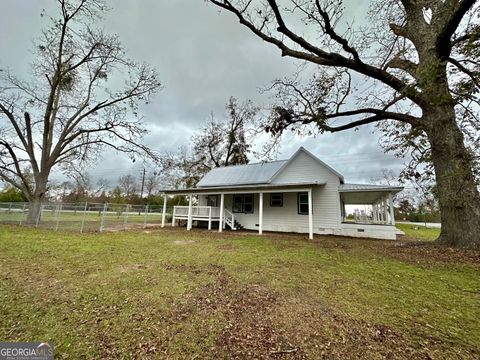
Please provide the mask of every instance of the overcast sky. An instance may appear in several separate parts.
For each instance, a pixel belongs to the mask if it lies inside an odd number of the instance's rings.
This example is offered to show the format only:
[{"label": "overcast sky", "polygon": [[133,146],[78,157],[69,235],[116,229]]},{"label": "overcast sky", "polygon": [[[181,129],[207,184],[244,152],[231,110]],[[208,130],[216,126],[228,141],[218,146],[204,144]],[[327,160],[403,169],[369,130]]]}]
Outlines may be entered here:
[{"label": "overcast sky", "polygon": [[[241,100],[250,99],[260,105],[268,106],[268,95],[258,93],[259,89],[269,84],[272,80],[292,73],[298,63],[291,59],[282,58],[278,50],[253,36],[229,14],[220,12],[203,0],[116,0],[108,2],[113,9],[99,26],[111,33],[117,33],[128,51],[130,57],[140,61],[146,61],[158,70],[164,88],[142,112],[149,131],[144,143],[154,149],[174,151],[181,145],[187,145],[191,136],[208,118],[212,111],[218,119],[225,115],[224,105],[231,95]],[[288,136],[282,144],[278,158],[287,158],[302,145],[343,174],[348,182],[369,182],[373,178],[381,177],[381,168],[389,168],[398,173],[405,161],[383,153],[378,143],[378,134],[372,134],[372,128],[365,127],[357,131],[353,130],[307,138]],[[2,0],[2,10],[0,16],[0,68],[9,68],[20,75],[25,73],[31,60],[32,40],[46,23],[40,16],[41,8],[52,9],[53,0]],[[134,164],[126,157],[111,152],[104,155],[100,163],[91,167],[88,172],[95,178],[104,177],[114,182],[122,175],[130,173],[139,176],[143,164]],[[355,1],[348,11],[354,12],[357,21],[364,21],[365,1]],[[58,174],[53,179],[60,179]]]}]

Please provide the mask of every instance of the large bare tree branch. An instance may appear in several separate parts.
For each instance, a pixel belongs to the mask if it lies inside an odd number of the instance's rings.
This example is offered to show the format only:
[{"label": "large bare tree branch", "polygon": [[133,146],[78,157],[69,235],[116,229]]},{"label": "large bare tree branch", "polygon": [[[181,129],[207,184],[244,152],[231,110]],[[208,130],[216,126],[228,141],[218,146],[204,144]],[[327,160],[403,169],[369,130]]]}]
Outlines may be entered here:
[{"label": "large bare tree branch", "polygon": [[352,70],[380,81],[389,86],[396,91],[402,93],[406,93],[411,100],[420,105],[426,104],[421,95],[412,87],[388,72],[377,67],[364,63],[359,59],[351,59],[337,53],[329,52],[315,46],[302,37],[291,31],[284,21],[276,1],[272,0],[267,1],[275,16],[278,25],[277,31],[283,34],[308,52],[296,50],[288,46],[282,41],[261,31],[250,21],[228,0],[209,0],[214,4],[234,14],[240,22],[265,41],[277,46],[282,52],[282,56],[288,56],[308,61],[320,65],[334,67],[344,67]]}]

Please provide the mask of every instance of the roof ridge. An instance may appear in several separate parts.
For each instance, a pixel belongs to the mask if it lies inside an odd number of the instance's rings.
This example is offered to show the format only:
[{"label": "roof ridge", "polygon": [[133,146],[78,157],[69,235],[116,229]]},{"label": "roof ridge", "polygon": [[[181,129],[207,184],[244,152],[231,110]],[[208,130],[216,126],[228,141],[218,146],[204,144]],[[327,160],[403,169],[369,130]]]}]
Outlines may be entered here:
[{"label": "roof ridge", "polygon": [[253,165],[260,165],[273,163],[278,162],[283,162],[288,161],[288,159],[285,159],[281,160],[275,160],[262,162],[260,161],[254,163],[240,164],[230,165],[217,167],[213,169],[227,168],[234,167],[246,166]]}]

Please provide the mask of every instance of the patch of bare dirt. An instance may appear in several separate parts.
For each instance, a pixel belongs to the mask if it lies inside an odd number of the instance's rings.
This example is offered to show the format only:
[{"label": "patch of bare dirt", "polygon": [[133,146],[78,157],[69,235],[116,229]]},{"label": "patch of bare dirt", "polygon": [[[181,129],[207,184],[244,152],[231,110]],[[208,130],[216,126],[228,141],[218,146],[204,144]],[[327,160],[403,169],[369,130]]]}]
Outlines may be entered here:
[{"label": "patch of bare dirt", "polygon": [[467,264],[478,266],[480,266],[480,251],[454,248],[440,245],[430,242],[395,242],[389,246],[385,254],[403,261],[418,263],[444,263]]},{"label": "patch of bare dirt", "polygon": [[198,293],[193,300],[196,308],[207,313],[220,312],[224,320],[224,325],[215,341],[215,346],[211,349],[214,358],[237,359],[254,358],[258,359],[275,358],[280,356],[292,359],[304,359],[305,355],[300,347],[289,340],[288,334],[273,324],[272,318],[277,302],[277,296],[265,287],[259,285],[241,284],[237,282],[227,274],[222,267],[216,267],[213,271],[216,275],[216,280]]},{"label": "patch of bare dirt", "polygon": [[414,241],[390,241],[369,239],[330,237],[322,237],[316,238],[315,243],[323,248],[344,250],[349,251],[355,251],[359,249],[367,250],[380,255],[394,258],[407,263],[428,265],[439,264],[467,264],[476,266],[480,266],[480,251],[474,250],[454,248],[441,245],[430,241],[426,242]]},{"label": "patch of bare dirt", "polygon": [[[181,346],[182,352],[188,353],[188,346],[195,340],[195,349],[190,353],[192,357],[222,359],[472,359],[480,357],[479,349],[453,346],[432,336],[416,333],[414,327],[407,333],[380,323],[373,323],[353,318],[330,307],[323,305],[322,300],[291,293],[287,295],[258,284],[241,283],[227,273],[222,266],[212,264],[207,267],[165,263],[163,267],[168,270],[212,275],[212,281],[196,291],[187,293],[157,325],[154,332],[146,336],[129,355],[136,358],[166,357],[178,355],[176,348],[170,345],[172,341]],[[132,322],[142,327],[150,315],[139,314],[132,317]],[[105,344],[104,357],[113,357],[116,353]],[[198,336],[194,340],[187,337],[193,329]],[[200,340],[207,338],[213,339],[209,341]]]}]

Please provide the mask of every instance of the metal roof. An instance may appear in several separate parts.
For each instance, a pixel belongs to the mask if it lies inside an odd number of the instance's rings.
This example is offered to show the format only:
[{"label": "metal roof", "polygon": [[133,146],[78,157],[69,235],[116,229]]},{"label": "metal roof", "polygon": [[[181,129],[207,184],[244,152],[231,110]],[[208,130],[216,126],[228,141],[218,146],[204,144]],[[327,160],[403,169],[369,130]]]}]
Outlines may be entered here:
[{"label": "metal roof", "polygon": [[342,192],[356,192],[375,191],[398,192],[404,189],[402,188],[404,187],[396,186],[381,185],[359,184],[342,184],[340,185],[339,186],[339,191]]},{"label": "metal roof", "polygon": [[234,193],[253,193],[264,192],[268,193],[275,192],[294,192],[300,189],[310,189],[317,186],[324,186],[326,182],[307,182],[305,183],[277,184],[250,184],[244,185],[205,187],[201,187],[186,189],[169,189],[161,190],[160,192],[165,194],[176,195],[203,194],[216,194],[223,193],[227,194]]},{"label": "metal roof", "polygon": [[197,185],[198,188],[232,185],[244,185],[267,184],[270,180],[282,167],[288,160],[281,160],[269,162],[222,167],[213,169],[204,176]]}]

